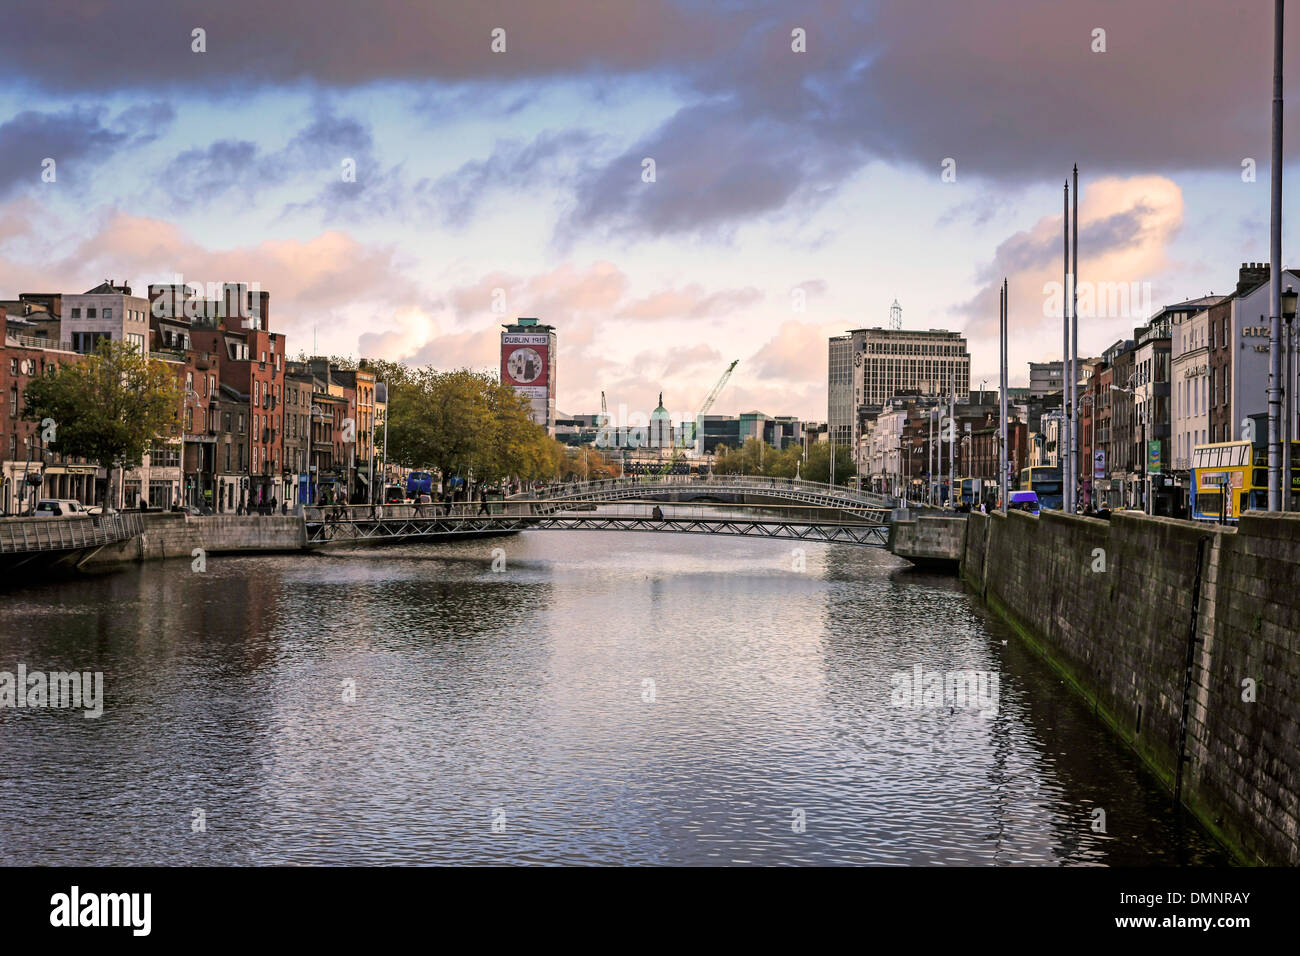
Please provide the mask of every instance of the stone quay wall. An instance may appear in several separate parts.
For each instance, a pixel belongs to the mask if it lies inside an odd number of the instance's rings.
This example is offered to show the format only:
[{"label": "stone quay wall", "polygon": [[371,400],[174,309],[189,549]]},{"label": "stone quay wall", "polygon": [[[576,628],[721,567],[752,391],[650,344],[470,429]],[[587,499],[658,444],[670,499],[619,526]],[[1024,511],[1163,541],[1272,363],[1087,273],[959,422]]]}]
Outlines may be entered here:
[{"label": "stone quay wall", "polygon": [[142,515],[145,529],[141,535],[116,545],[106,546],[82,564],[82,568],[90,570],[131,562],[180,558],[190,560],[194,549],[201,548],[208,554],[275,552],[297,551],[306,547],[304,524],[300,516],[288,515],[263,516],[251,515],[192,516],[180,513],[146,513]]},{"label": "stone quay wall", "polygon": [[1124,513],[1106,521],[1045,511],[1041,518],[1015,513],[968,516],[961,569],[962,578],[1056,668],[1173,791],[1180,783],[1182,803],[1246,863],[1300,865],[1300,515],[1247,514],[1236,528]]}]

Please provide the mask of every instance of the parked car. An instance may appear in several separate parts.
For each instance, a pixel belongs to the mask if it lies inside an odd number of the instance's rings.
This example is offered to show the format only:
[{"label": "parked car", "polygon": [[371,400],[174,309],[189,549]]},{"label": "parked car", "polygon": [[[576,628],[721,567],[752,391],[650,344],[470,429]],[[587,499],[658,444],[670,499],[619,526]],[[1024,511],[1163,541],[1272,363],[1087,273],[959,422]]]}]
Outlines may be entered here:
[{"label": "parked car", "polygon": [[407,499],[404,490],[400,484],[390,484],[385,487],[384,494],[384,504],[403,504]]},{"label": "parked car", "polygon": [[432,498],[430,494],[422,493],[415,499],[415,503],[420,504],[428,504],[432,503]]},{"label": "parked car", "polygon": [[86,516],[86,511],[82,507],[79,501],[74,499],[39,499],[33,512],[33,517],[75,517]]},{"label": "parked car", "polygon": [[1028,512],[1038,517],[1041,512],[1039,499],[1036,493],[1032,491],[1012,491],[1009,497],[1009,510],[1019,510]]}]

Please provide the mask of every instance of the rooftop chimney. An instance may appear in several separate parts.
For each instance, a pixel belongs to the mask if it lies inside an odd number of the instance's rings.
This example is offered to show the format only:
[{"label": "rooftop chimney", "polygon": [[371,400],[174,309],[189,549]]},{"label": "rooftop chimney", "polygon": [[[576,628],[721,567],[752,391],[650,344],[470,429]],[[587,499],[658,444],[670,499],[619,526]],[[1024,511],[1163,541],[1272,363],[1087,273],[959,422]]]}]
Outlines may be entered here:
[{"label": "rooftop chimney", "polygon": [[1244,262],[1239,272],[1239,280],[1236,287],[1235,294],[1239,296],[1251,291],[1269,280],[1270,272],[1270,267],[1268,263],[1252,262]]}]

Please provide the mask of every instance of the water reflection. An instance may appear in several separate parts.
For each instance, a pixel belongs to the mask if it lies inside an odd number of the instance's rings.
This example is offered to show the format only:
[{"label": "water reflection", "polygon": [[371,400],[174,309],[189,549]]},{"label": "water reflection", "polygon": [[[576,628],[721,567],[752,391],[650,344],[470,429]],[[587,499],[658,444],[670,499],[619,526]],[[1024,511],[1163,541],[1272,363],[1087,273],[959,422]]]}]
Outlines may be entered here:
[{"label": "water reflection", "polygon": [[[10,593],[0,614],[0,668],[104,670],[107,701],[102,720],[54,710],[0,710],[0,861],[7,863],[593,863],[1154,864],[1226,861],[1198,831],[1179,831],[1165,796],[1044,665],[992,621],[952,579],[908,572],[877,550],[804,544],[806,571],[796,572],[795,542],[629,533],[533,532],[503,540],[257,558],[210,558],[203,574],[181,561]],[[891,706],[891,675],[917,666],[941,671],[984,670],[1000,675],[997,714]],[[1108,833],[1093,832],[1091,813],[1105,808]],[[506,570],[492,572],[492,548],[506,551]],[[193,831],[194,810],[203,810],[207,831]]]}]

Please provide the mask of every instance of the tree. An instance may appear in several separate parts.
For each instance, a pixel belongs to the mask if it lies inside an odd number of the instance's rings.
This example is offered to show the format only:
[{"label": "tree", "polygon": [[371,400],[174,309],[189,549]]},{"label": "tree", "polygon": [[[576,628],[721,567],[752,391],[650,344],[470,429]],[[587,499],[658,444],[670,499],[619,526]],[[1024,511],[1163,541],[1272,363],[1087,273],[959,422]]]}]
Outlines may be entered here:
[{"label": "tree", "polygon": [[181,433],[180,411],[183,395],[174,371],[162,362],[144,357],[137,348],[125,342],[103,339],[84,361],[60,365],[53,376],[35,378],[25,387],[23,419],[39,422],[52,419],[51,448],[68,457],[78,457],[93,461],[108,471],[138,462],[156,440],[178,437]]},{"label": "tree", "polygon": [[715,454],[713,469],[716,474],[733,474],[756,475],[779,478],[794,478],[803,449],[798,445],[790,445],[780,450],[755,438],[749,438],[741,449],[731,449],[721,445]]},{"label": "tree", "polygon": [[[831,445],[827,442],[818,442],[810,445],[806,461],[800,476],[814,482],[827,483],[830,469]],[[835,448],[835,484],[843,484],[854,474],[856,469],[851,450],[848,446],[838,445]]]},{"label": "tree", "polygon": [[390,388],[388,413],[390,457],[405,467],[435,467],[444,478],[473,470],[476,479],[492,482],[514,475],[525,479],[551,479],[563,472],[564,448],[531,420],[526,402],[510,388],[499,384],[491,374],[466,369],[443,371],[425,368],[411,370]]}]

